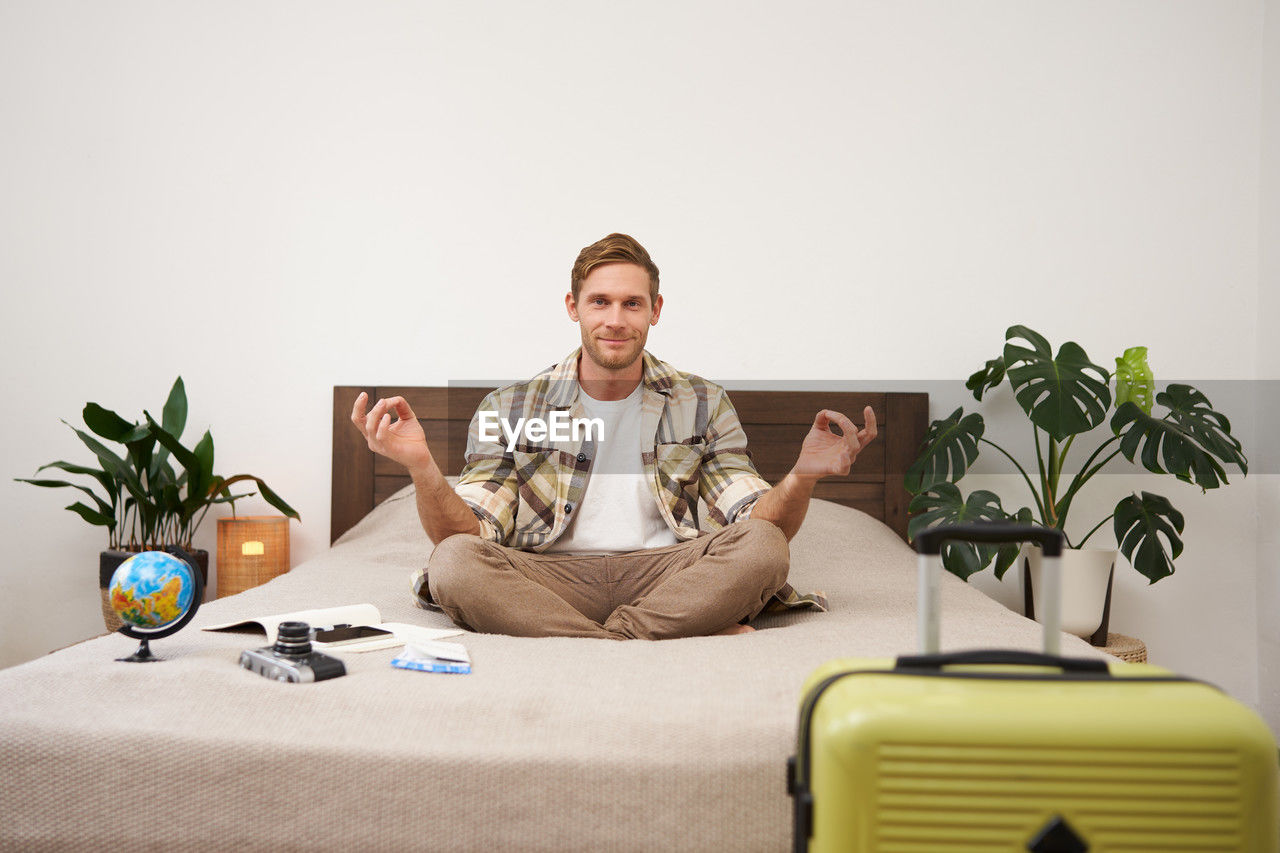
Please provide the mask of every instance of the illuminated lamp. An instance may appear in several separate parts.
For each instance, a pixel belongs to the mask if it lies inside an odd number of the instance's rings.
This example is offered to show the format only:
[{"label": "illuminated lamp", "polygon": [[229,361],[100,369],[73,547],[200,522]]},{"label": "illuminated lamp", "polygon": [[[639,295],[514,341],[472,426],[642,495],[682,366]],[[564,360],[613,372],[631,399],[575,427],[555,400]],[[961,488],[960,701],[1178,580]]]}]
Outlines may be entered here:
[{"label": "illuminated lamp", "polygon": [[288,571],[290,567],[290,540],[289,518],[282,516],[247,516],[217,519],[217,598],[225,597],[262,584]]}]

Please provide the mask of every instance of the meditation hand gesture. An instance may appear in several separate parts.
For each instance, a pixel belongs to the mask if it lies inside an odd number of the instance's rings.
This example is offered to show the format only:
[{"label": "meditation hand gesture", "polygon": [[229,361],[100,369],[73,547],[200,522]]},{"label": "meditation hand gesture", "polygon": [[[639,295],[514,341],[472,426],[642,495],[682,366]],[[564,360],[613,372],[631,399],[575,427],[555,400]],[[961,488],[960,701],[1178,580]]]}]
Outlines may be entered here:
[{"label": "meditation hand gesture", "polygon": [[[371,450],[403,465],[411,471],[419,470],[431,464],[432,458],[423,429],[412,409],[402,396],[379,400],[366,415],[367,395],[363,391],[356,399],[352,413],[352,421],[365,438]],[[399,419],[392,423],[392,413]]]},{"label": "meditation hand gesture", "polygon": [[[877,435],[876,419],[872,409],[869,405],[864,411],[865,426],[860,431],[851,420],[841,413],[829,410],[820,411],[804,441],[793,472],[800,478],[815,481],[826,476],[847,474],[858,455]],[[830,430],[831,421],[839,427],[844,435],[837,435]]]}]

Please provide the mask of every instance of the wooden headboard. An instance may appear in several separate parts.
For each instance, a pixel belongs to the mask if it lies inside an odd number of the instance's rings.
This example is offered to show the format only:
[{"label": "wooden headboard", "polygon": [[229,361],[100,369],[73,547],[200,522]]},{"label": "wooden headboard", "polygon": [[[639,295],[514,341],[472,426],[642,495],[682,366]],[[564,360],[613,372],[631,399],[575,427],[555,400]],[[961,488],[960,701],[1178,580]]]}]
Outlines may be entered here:
[{"label": "wooden headboard", "polygon": [[[860,509],[885,522],[906,539],[908,494],[903,485],[903,475],[913,460],[928,428],[928,395],[924,393],[792,391],[729,391],[748,438],[748,448],[762,477],[776,483],[789,471],[816,413],[824,408],[843,412],[859,423],[865,406],[871,406],[878,421],[879,438],[858,457],[849,476],[820,480],[813,496]],[[462,468],[469,422],[482,399],[492,388],[465,387],[339,386],[334,388],[331,519],[331,542],[337,539],[383,500],[410,482],[403,467],[371,452],[349,419],[356,396],[363,390],[371,400],[403,395],[418,415],[437,460],[446,475],[457,475]]]}]

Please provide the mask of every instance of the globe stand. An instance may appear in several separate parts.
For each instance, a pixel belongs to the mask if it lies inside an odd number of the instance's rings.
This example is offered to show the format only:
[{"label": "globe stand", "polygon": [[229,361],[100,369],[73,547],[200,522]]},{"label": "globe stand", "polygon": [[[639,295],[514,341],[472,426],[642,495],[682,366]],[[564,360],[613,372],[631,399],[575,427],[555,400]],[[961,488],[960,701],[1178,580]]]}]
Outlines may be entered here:
[{"label": "globe stand", "polygon": [[120,662],[156,662],[164,660],[153,655],[149,647],[149,640],[168,637],[187,625],[195,615],[203,598],[204,585],[201,576],[191,555],[179,548],[173,546],[164,549],[185,562],[190,567],[194,591],[191,606],[182,617],[172,624],[156,630],[142,630],[126,624],[119,628],[118,632],[128,637],[140,640],[140,646],[131,656],[115,659]]},{"label": "globe stand", "polygon": [[145,638],[140,641],[140,647],[130,656],[116,659],[117,661],[126,662],[158,662],[162,659],[153,655],[149,647],[149,639]]}]

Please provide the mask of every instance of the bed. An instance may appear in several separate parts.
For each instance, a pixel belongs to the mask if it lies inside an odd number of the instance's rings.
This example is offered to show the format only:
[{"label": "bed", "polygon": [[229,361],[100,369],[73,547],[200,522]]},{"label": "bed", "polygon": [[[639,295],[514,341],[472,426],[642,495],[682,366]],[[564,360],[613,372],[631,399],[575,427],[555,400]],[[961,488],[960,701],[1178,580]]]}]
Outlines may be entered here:
[{"label": "bed", "polygon": [[[275,684],[237,667],[239,651],[265,642],[262,637],[200,631],[202,625],[289,611],[370,601],[387,620],[448,628],[444,615],[412,606],[408,576],[423,565],[432,547],[418,525],[411,488],[368,452],[346,420],[358,387],[334,388],[333,547],[268,584],[204,605],[190,627],[152,645],[165,663],[132,666],[113,661],[137,645],[119,634],[97,638],[0,673],[0,849],[263,850],[784,850],[791,831],[783,765],[793,746],[797,700],[806,674],[828,659],[847,656],[888,657],[915,649],[914,556],[903,540],[907,513],[900,478],[924,432],[928,405],[923,395],[732,391],[761,472],[772,479],[784,472],[817,408],[876,409],[882,436],[847,478],[824,483],[792,545],[792,583],[801,589],[825,591],[831,610],[763,615],[754,634],[657,642],[464,635],[475,669],[470,675],[430,675],[391,668],[389,650],[345,656],[349,676],[310,685]],[[949,575],[943,586],[943,647],[1039,647],[1039,627]],[[369,387],[372,397],[404,392],[456,470],[468,418],[483,389]],[[1081,640],[1063,637],[1064,654],[1099,655]]]}]

